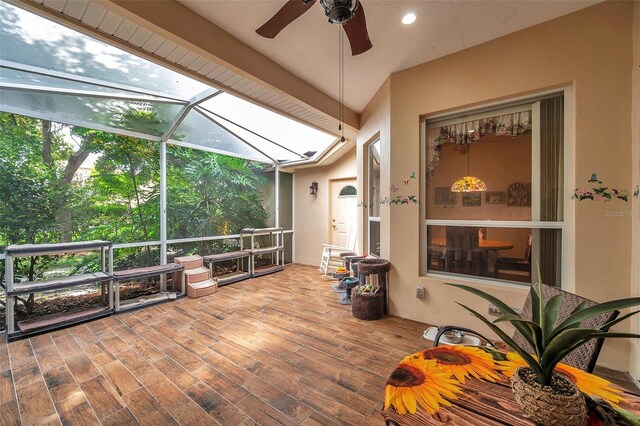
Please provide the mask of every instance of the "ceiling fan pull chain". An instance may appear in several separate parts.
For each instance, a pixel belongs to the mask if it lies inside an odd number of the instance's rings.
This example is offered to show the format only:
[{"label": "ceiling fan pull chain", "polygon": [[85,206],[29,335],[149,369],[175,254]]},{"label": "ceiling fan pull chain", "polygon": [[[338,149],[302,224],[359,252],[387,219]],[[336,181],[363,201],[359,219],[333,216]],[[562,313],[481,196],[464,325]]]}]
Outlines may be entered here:
[{"label": "ceiling fan pull chain", "polygon": [[339,37],[339,44],[340,42],[339,51],[339,90],[340,112],[340,122],[339,129],[341,132],[341,142],[345,142],[344,131],[344,65],[343,30],[342,25],[338,25]]}]

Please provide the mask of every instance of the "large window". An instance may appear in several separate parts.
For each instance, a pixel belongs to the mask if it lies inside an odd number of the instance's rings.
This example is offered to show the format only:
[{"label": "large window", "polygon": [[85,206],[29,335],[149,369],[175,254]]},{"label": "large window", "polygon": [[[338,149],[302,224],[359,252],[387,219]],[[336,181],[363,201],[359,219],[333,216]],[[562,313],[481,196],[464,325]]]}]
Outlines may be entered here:
[{"label": "large window", "polygon": [[503,108],[441,119],[425,121],[426,169],[426,273],[463,275],[526,284],[539,280],[535,266],[539,264],[542,281],[551,285],[560,285],[564,215],[563,188],[564,139],[563,96],[554,96]]},{"label": "large window", "polygon": [[369,253],[380,257],[380,165],[380,142],[379,140],[369,145],[368,156],[368,230]]}]

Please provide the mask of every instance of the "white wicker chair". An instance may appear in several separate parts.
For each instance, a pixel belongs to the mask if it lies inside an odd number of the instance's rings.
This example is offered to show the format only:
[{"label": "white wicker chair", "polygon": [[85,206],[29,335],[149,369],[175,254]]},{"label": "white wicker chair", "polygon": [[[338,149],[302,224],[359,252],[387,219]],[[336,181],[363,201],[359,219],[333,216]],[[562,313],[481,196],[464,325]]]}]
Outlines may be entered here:
[{"label": "white wicker chair", "polygon": [[356,249],[357,237],[357,231],[352,228],[348,230],[346,246],[340,246],[328,244],[323,244],[322,259],[321,257],[320,268],[324,275],[328,274],[329,270],[344,265],[339,255],[346,252],[352,252]]}]

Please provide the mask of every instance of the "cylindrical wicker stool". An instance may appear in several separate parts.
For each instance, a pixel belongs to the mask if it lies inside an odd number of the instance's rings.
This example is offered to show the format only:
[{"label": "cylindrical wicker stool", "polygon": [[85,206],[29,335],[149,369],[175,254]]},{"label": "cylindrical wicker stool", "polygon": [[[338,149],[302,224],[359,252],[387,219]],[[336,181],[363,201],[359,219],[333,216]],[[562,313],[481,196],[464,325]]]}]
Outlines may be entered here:
[{"label": "cylindrical wicker stool", "polygon": [[384,315],[384,297],[382,293],[373,294],[359,293],[357,286],[352,293],[351,298],[352,314],[355,318],[369,321],[381,319]]},{"label": "cylindrical wicker stool", "polygon": [[381,288],[381,291],[383,303],[383,313],[388,314],[388,301],[387,278],[391,265],[388,260],[379,258],[368,258],[361,260],[358,264],[358,271],[361,284],[366,280],[366,276],[376,274],[378,277],[378,284]]}]

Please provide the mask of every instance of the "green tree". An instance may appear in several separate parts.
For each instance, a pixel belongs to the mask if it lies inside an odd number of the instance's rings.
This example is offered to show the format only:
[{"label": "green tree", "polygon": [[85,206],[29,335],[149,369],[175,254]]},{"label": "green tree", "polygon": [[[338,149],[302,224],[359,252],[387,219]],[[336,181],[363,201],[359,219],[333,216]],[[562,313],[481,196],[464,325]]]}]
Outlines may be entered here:
[{"label": "green tree", "polygon": [[[49,151],[43,151],[43,121],[6,113],[0,113],[0,246],[5,247],[11,244],[26,244],[45,243],[55,241],[59,238],[59,230],[56,224],[56,214],[64,203],[66,187],[60,185],[61,170],[51,165],[68,155],[69,150],[60,139],[59,135],[51,129],[51,123],[47,124],[49,131]],[[15,265],[16,276],[24,276],[31,280],[42,274],[49,263],[48,258],[32,257],[18,259]],[[29,313],[33,307],[33,294],[26,299],[19,298],[24,304]]]},{"label": "green tree", "polygon": [[[262,173],[262,164],[234,157],[179,147],[172,147],[169,158],[168,179],[168,229],[170,238],[181,238],[233,234],[246,227],[260,227],[264,225],[269,215],[263,206],[261,187],[267,182]],[[200,243],[200,251],[205,252],[205,243]]]}]

